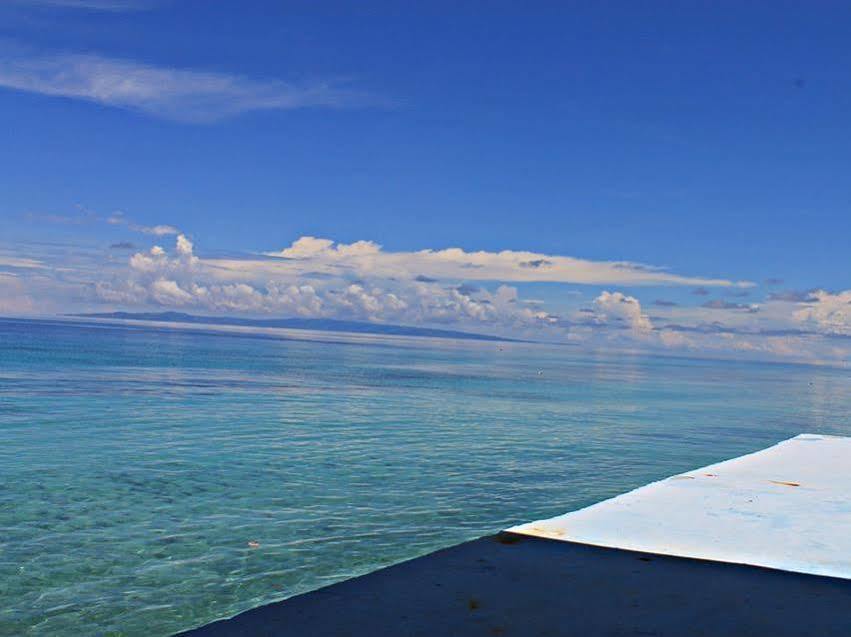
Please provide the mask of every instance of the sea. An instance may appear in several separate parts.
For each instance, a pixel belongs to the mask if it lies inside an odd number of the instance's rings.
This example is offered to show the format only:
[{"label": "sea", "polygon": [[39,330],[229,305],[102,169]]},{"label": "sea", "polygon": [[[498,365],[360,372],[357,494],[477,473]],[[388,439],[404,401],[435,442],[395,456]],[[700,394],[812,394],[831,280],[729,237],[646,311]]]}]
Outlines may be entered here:
[{"label": "sea", "polygon": [[571,346],[281,330],[258,330],[59,320],[0,319],[0,635],[168,635],[525,522],[564,513],[675,473],[754,451],[802,432],[851,435],[851,376],[846,368],[680,358],[580,350]]}]

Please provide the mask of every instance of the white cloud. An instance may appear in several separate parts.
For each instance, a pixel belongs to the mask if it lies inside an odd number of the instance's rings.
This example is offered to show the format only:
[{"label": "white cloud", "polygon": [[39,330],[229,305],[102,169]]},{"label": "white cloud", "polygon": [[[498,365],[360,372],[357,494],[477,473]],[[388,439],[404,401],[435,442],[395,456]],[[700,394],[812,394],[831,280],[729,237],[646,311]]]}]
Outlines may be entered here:
[{"label": "white cloud", "polygon": [[176,235],[180,233],[179,229],[173,226],[167,225],[158,225],[149,227],[147,226],[142,226],[135,224],[131,224],[129,227],[133,230],[152,235],[157,236]]},{"label": "white cloud", "polygon": [[157,279],[150,284],[150,294],[152,299],[158,304],[168,306],[181,306],[189,304],[194,300],[192,294],[180,288],[176,281],[165,279]]},{"label": "white cloud", "polygon": [[291,84],[275,80],[259,81],[224,73],[151,66],[131,61],[84,54],[61,54],[47,57],[19,56],[0,61],[0,87],[46,95],[86,100],[109,106],[129,109],[172,120],[193,123],[207,123],[248,111],[267,110],[286,110],[310,107],[343,107],[367,105],[370,101],[366,96],[328,82]]},{"label": "white cloud", "polygon": [[260,288],[243,282],[223,284],[215,280],[216,270],[205,266],[195,254],[193,244],[185,235],[179,234],[176,238],[174,250],[171,254],[157,244],[147,252],[138,252],[129,258],[130,273],[129,277],[111,282],[100,282],[94,286],[95,296],[105,302],[127,305],[157,305],[165,307],[195,308],[213,312],[278,313],[302,316],[323,316],[323,302],[311,286],[289,285],[271,282]]},{"label": "white cloud", "polygon": [[275,256],[297,259],[302,258],[308,258],[320,255],[324,252],[333,249],[333,240],[316,238],[311,236],[304,236],[293,242],[291,247],[283,250]]},{"label": "white cloud", "polygon": [[[215,262],[197,257],[191,241],[181,234],[177,236],[174,250],[168,251],[156,244],[148,252],[137,252],[129,258],[129,276],[109,282],[99,282],[93,288],[96,297],[104,302],[122,305],[153,305],[165,307],[193,308],[206,311],[344,318],[381,322],[398,322],[412,324],[458,324],[486,326],[490,329],[519,329],[552,325],[558,320],[539,307],[531,308],[519,301],[517,289],[503,284],[493,291],[475,288],[475,292],[430,282],[390,279],[370,283],[335,280],[324,282],[321,288],[283,279],[268,278],[261,281],[221,281],[221,268]],[[342,246],[340,251],[361,254],[374,250],[367,241],[349,246]],[[294,250],[294,254],[309,254],[322,247],[303,240]]]},{"label": "white cloud", "polygon": [[391,317],[400,315],[403,310],[407,309],[407,303],[399,299],[395,294],[386,292],[377,286],[367,290],[363,285],[353,284],[346,287],[335,299],[336,305],[346,314],[350,314],[355,317],[370,320],[386,320]]},{"label": "white cloud", "polygon": [[281,258],[281,261],[243,261],[221,260],[215,262],[223,268],[243,272],[249,268],[269,275],[310,270],[334,274],[349,270],[361,276],[408,277],[424,276],[436,279],[463,280],[482,280],[514,282],[555,282],[606,285],[675,285],[732,286],[749,287],[750,283],[714,278],[681,276],[648,265],[619,261],[593,261],[566,256],[550,255],[532,252],[507,250],[496,252],[480,251],[468,252],[459,248],[392,252],[371,241],[361,241],[351,244],[340,244],[328,239],[306,236],[297,240],[290,247],[266,255]]},{"label": "white cloud", "polygon": [[651,321],[643,312],[639,301],[635,297],[627,296],[620,292],[603,291],[595,300],[595,318],[605,324],[620,322],[635,332],[646,333],[653,329]]},{"label": "white cloud", "polygon": [[662,330],[659,334],[660,341],[664,347],[677,349],[684,348],[688,348],[693,346],[694,340],[686,336],[681,333],[668,330]]},{"label": "white cloud", "polygon": [[[11,313],[86,311],[95,303],[119,309],[173,308],[203,314],[321,317],[416,325],[439,326],[539,340],[567,341],[591,348],[665,351],[815,362],[838,360],[851,354],[851,290],[834,294],[822,291],[809,293],[798,302],[767,299],[756,314],[732,305],[703,307],[700,301],[652,308],[652,318],[635,291],[630,295],[608,288],[598,294],[590,307],[579,310],[580,299],[570,298],[562,287],[557,300],[536,285],[534,298],[523,298],[524,283],[541,271],[558,270],[558,280],[598,280],[614,273],[623,278],[668,275],[665,271],[641,266],[611,268],[612,262],[593,262],[528,252],[510,251],[492,253],[456,251],[387,252],[371,241],[342,244],[305,236],[272,259],[213,259],[197,255],[192,241],[181,232],[168,241],[134,253],[125,261],[118,261],[116,252],[81,251],[69,262],[68,252],[42,248],[0,252],[9,271],[0,270],[0,311]],[[519,279],[517,284],[499,281],[500,274]],[[470,262],[480,267],[460,267]]]},{"label": "white cloud", "polygon": [[823,290],[816,290],[809,295],[812,300],[801,304],[803,307],[795,312],[794,316],[796,320],[820,332],[839,335],[851,335],[851,289],[834,294]]},{"label": "white cloud", "polygon": [[0,266],[25,269],[36,269],[45,267],[44,262],[40,260],[26,257],[20,257],[0,254]]},{"label": "white cloud", "polygon": [[148,253],[136,253],[130,257],[129,263],[132,269],[141,273],[155,273],[160,275],[169,274],[179,270],[185,270],[190,268],[195,264],[196,260],[192,255],[191,251],[187,254],[178,251],[178,255],[188,258],[182,259],[178,258],[172,259],[168,257],[166,252],[160,245],[154,245]]},{"label": "white cloud", "polygon": [[[213,312],[335,318],[422,325],[450,325],[515,336],[606,342],[620,346],[633,341],[643,347],[690,348],[701,339],[721,339],[718,335],[695,336],[676,329],[656,329],[637,298],[615,291],[604,291],[595,299],[591,315],[582,315],[579,321],[569,321],[552,314],[541,301],[524,302],[516,287],[503,283],[494,288],[483,285],[460,284],[462,278],[450,279],[445,275],[454,273],[489,281],[501,274],[527,280],[548,267],[561,268],[558,276],[594,280],[615,271],[620,278],[674,276],[650,267],[611,267],[611,262],[593,262],[527,252],[471,253],[458,250],[405,252],[386,252],[374,242],[364,241],[341,245],[327,239],[303,237],[272,259],[224,260],[197,257],[192,242],[180,233],[171,251],[157,245],[129,257],[130,275],[125,279],[95,286],[96,296],[104,302],[126,305],[173,307]],[[481,264],[476,268],[458,268],[458,262]],[[692,308],[698,319],[708,312],[702,308]],[[573,272],[561,260],[579,264]],[[528,260],[537,262],[535,266],[520,265]]]},{"label": "white cloud", "polygon": [[[148,226],[135,223],[129,219],[120,211],[116,211],[104,220],[111,225],[119,225],[128,227],[131,231],[157,236],[164,236],[180,234],[180,230],[174,226],[163,224]],[[96,220],[97,216],[89,212]]]},{"label": "white cloud", "polygon": [[328,258],[334,260],[367,255],[374,255],[381,252],[381,246],[371,241],[357,241],[351,244],[337,244],[332,240],[307,236],[303,236],[292,243],[290,247],[282,250],[277,253],[272,253],[268,256],[278,256],[290,259]]},{"label": "white cloud", "polygon": [[193,243],[182,234],[177,235],[176,248],[178,254],[184,257],[193,257]]}]

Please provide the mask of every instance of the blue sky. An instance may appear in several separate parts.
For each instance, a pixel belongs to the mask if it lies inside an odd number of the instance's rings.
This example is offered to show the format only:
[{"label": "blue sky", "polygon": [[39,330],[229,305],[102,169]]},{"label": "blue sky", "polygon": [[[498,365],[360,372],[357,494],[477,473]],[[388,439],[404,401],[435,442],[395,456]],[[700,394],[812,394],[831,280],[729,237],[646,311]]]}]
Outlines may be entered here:
[{"label": "blue sky", "polygon": [[[490,332],[533,333],[609,347],[647,347],[844,360],[851,320],[848,272],[851,192],[848,112],[851,105],[851,5],[837,2],[811,3],[370,3],[368,10],[348,3],[204,2],[185,0],[10,0],[0,5],[0,117],[6,124],[0,149],[0,314],[159,307],[207,313],[320,315],[393,322],[448,324]],[[321,243],[284,256],[301,236],[364,246],[358,254]],[[194,245],[188,253],[177,245],[178,233]]]}]

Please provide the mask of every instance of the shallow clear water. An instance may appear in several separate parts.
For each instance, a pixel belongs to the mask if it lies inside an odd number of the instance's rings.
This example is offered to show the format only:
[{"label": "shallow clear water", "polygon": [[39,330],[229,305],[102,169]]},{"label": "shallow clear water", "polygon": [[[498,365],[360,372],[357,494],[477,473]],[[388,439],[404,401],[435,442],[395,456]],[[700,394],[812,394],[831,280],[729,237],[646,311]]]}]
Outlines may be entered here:
[{"label": "shallow clear water", "polygon": [[328,342],[153,328],[0,320],[0,635],[165,635],[528,520],[556,515],[679,471],[752,451],[803,431],[851,435],[851,379],[846,371],[831,368],[623,356],[588,356],[566,347],[359,337],[348,343],[326,334]]}]

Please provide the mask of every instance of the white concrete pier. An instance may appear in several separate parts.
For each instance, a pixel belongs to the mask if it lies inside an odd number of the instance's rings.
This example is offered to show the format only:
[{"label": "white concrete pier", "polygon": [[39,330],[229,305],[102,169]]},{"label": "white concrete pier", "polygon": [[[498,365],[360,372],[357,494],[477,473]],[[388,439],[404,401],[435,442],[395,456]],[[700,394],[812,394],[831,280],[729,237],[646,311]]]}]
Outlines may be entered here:
[{"label": "white concrete pier", "polygon": [[287,600],[262,606],[184,633],[196,637],[295,636],[328,637],[371,635],[415,636],[450,635],[461,637],[520,636],[730,635],[760,637],[848,637],[851,628],[851,439],[803,434],[759,452],[678,475],[575,512],[518,526],[498,535],[481,538]]},{"label": "white concrete pier", "polygon": [[508,531],[546,538],[621,549],[774,568],[794,572],[851,578],[851,438],[802,434],[761,451],[677,475],[565,515],[513,527]]}]

